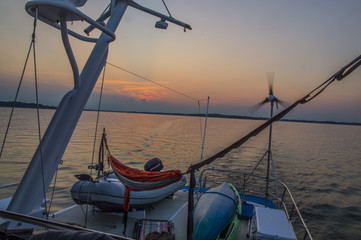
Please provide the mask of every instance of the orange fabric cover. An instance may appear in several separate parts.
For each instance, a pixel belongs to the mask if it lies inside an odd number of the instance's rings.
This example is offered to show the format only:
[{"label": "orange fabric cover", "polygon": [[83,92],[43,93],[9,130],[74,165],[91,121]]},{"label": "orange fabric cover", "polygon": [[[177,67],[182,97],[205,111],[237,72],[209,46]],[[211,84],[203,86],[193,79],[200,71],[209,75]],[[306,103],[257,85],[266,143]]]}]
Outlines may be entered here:
[{"label": "orange fabric cover", "polygon": [[[174,178],[174,182],[181,180],[182,176],[180,170],[170,170],[162,172],[149,172],[129,167],[121,163],[117,160],[110,154],[108,158],[111,164],[114,171],[116,171],[121,175],[125,177],[134,181],[143,182],[150,182],[159,181],[167,179]],[[144,191],[140,190],[134,189],[129,186],[125,185],[124,208],[125,212],[129,210],[129,203],[130,191]],[[156,188],[161,188],[169,184],[169,183],[162,186]],[[151,189],[157,189],[153,188]]]},{"label": "orange fabric cover", "polygon": [[115,170],[121,175],[134,181],[145,182],[159,181],[171,178],[175,178],[177,179],[175,182],[180,180],[182,177],[180,170],[170,170],[162,172],[149,172],[129,167],[123,164],[118,161],[111,155],[109,157],[109,161],[110,161],[113,168]]}]

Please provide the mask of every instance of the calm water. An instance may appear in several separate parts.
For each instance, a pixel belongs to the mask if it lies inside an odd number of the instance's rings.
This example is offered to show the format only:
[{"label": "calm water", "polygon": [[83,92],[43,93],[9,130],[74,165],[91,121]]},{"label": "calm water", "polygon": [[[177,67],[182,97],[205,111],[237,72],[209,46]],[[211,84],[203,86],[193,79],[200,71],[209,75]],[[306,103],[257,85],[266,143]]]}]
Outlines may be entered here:
[{"label": "calm water", "polygon": [[[281,122],[274,125],[273,152],[277,177],[288,184],[311,232],[315,239],[361,239],[361,169],[360,165],[361,147],[361,127],[317,124],[291,123]],[[199,161],[201,154],[201,127],[199,118],[174,116],[116,113],[100,113],[99,134],[105,127],[108,134],[108,144],[113,155],[123,162],[134,167],[142,168],[145,162],[154,157],[159,157],[167,169],[179,169],[184,172],[191,163]],[[74,174],[89,173],[87,166],[91,164],[94,138],[96,112],[84,112],[63,157],[63,163],[59,169],[52,212],[72,204],[69,191],[75,179]],[[37,131],[36,113],[34,109],[16,109],[0,165],[0,185],[19,182],[36,148],[38,140]],[[257,121],[221,119],[208,119],[207,138],[205,148],[205,156],[210,156],[246,134],[263,122]],[[224,167],[243,170],[251,170],[267,149],[268,133],[264,132],[240,148],[233,151],[215,164]],[[0,108],[0,139],[2,143],[10,111],[8,108]],[[41,110],[41,130],[44,131],[54,112],[50,110]],[[1,198],[11,196],[15,190],[14,187],[0,191]]]}]

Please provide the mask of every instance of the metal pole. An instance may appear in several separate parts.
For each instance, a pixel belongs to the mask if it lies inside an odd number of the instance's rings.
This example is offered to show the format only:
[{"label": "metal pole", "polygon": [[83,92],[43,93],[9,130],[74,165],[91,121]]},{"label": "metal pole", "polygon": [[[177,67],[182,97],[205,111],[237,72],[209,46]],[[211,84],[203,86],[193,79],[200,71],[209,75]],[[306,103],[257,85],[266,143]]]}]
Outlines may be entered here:
[{"label": "metal pole", "polygon": [[[206,113],[205,123],[203,139],[202,145],[201,156],[201,162],[203,161],[204,145],[205,145],[206,131],[208,115],[209,103],[210,97],[208,97]],[[197,199],[200,195],[201,191],[201,184],[200,173],[198,179],[198,184],[199,188],[198,190],[198,194]]]},{"label": "metal pole", "polygon": [[[268,154],[267,167],[266,184],[265,204],[265,207],[267,207],[268,196],[269,180],[269,170],[270,164],[271,152],[271,148],[272,130],[272,124],[270,124],[269,137]],[[273,113],[274,101],[271,101],[271,109],[270,118],[274,117],[273,116]]]},{"label": "metal pole", "polygon": [[208,97],[207,104],[206,115],[205,122],[204,133],[202,146],[201,157],[201,161],[203,161],[203,157],[204,149],[206,134],[207,121],[208,117],[209,103],[210,97]]}]

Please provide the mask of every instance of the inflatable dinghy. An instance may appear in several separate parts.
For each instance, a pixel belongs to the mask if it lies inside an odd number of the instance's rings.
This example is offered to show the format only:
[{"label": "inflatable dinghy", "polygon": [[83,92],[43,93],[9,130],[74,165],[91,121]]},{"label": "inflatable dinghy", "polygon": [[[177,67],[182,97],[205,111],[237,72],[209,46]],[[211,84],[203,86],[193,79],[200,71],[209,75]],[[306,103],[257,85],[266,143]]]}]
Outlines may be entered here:
[{"label": "inflatable dinghy", "polygon": [[[125,190],[125,186],[119,181],[115,175],[111,175],[107,177],[101,177],[94,180],[89,179],[76,181],[71,189],[71,195],[75,203],[80,205],[85,204],[90,204],[104,211],[122,211],[123,207]],[[161,188],[145,191],[131,191],[130,194],[129,206],[132,208],[146,207],[171,195],[178,190],[185,186],[186,182],[186,178],[184,175],[181,180]]]}]

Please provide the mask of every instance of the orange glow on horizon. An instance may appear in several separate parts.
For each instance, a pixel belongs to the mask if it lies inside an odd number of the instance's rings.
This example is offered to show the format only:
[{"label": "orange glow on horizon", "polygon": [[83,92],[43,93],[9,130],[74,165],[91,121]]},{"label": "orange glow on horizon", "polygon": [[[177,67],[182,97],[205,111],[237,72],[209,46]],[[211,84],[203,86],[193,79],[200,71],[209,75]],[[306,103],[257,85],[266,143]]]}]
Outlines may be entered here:
[{"label": "orange glow on horizon", "polygon": [[[104,84],[104,93],[110,95],[117,95],[129,97],[137,100],[138,101],[161,101],[170,98],[168,90],[156,85],[150,83],[144,82],[131,81],[123,80],[106,80]],[[99,91],[99,85],[95,91]]]}]

